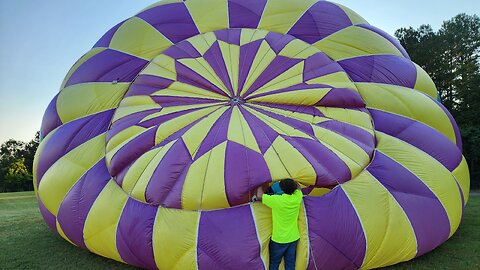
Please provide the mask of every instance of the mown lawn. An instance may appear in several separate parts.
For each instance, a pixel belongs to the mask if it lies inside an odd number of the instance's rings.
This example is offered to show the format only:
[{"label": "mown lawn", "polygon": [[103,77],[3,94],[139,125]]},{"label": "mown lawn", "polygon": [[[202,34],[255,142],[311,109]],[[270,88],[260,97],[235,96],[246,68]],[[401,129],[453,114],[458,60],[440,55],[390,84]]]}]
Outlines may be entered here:
[{"label": "mown lawn", "polygon": [[[8,193],[0,194],[0,269],[135,269],[123,264],[97,256],[73,246],[58,236],[53,234],[43,221],[38,209],[35,197],[33,192],[21,192],[17,193]],[[473,193],[470,197],[462,224],[454,236],[444,244],[432,252],[412,261],[389,267],[384,269],[480,269],[480,193]]]}]

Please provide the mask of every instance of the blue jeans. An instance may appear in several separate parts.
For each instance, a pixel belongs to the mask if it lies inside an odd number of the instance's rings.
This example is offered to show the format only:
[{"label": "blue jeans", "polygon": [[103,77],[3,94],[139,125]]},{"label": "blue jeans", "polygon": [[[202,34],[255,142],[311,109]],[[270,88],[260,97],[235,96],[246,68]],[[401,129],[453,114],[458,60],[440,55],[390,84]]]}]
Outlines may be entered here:
[{"label": "blue jeans", "polygon": [[270,240],[269,249],[270,254],[270,258],[269,269],[272,270],[276,270],[278,269],[283,256],[286,270],[294,270],[295,268],[296,255],[296,251],[298,240],[290,243],[283,244],[274,242],[275,241]]}]

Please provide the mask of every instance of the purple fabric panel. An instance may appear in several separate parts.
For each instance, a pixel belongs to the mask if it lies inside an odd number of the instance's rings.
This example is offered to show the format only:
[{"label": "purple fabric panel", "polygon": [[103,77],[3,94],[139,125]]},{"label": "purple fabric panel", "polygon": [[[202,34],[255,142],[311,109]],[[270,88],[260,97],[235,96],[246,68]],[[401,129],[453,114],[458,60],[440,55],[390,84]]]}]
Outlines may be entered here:
[{"label": "purple fabric panel", "polygon": [[97,54],[78,67],[78,68],[71,76],[68,80],[65,87],[81,83],[92,82],[111,82],[115,81],[122,82],[131,82],[148,63],[147,61],[128,54],[113,50],[108,49]]},{"label": "purple fabric panel", "polygon": [[64,233],[73,243],[87,250],[87,248],[84,242],[83,231],[87,216],[95,200],[111,178],[106,167],[105,159],[102,159],[82,176],[75,184],[67,194],[63,200],[60,206],[57,217]]},{"label": "purple fabric panel", "polygon": [[228,96],[223,91],[202,76],[186,66],[176,61],[177,80],[180,82],[192,85],[221,95]]},{"label": "purple fabric panel", "polygon": [[311,139],[315,138],[315,134],[312,127],[309,123],[292,118],[281,115],[257,108],[251,108],[261,113],[280,121],[290,126],[307,134],[313,138]]},{"label": "purple fabric panel", "polygon": [[394,55],[372,55],[368,56],[362,56],[343,60],[338,62],[354,82],[365,82],[382,83],[402,86],[410,88],[414,88],[416,81],[417,73],[415,65],[409,60],[403,57]]},{"label": "purple fabric panel", "polygon": [[261,45],[262,41],[263,40],[256,40],[258,41],[251,42],[240,47],[239,73],[239,80],[238,85],[239,93],[243,88],[245,84],[246,80],[246,79],[249,73],[256,55]]},{"label": "purple fabric panel", "polygon": [[240,107],[240,110],[253,134],[261,152],[263,154],[266,152],[273,142],[279,135],[278,133],[262,121],[252,114],[244,109]]},{"label": "purple fabric panel", "polygon": [[340,183],[343,183],[351,179],[351,174],[350,170],[343,160],[329,149],[320,143],[316,141],[304,138],[284,137],[288,142],[304,156],[314,169],[316,174],[316,180],[315,187],[324,187],[331,188]]},{"label": "purple fabric panel", "polygon": [[50,229],[56,233],[58,233],[56,226],[56,218],[44,205],[40,198],[41,197],[37,197],[39,209],[40,212],[43,217],[43,218]]},{"label": "purple fabric panel", "polygon": [[183,2],[181,3],[174,3],[158,6],[145,11],[137,15],[137,16],[150,24],[175,44],[187,38],[200,34],[188,10]]},{"label": "purple fabric panel", "polygon": [[284,104],[280,104],[266,103],[256,102],[256,104],[261,105],[268,107],[275,108],[287,111],[302,113],[307,114],[314,116],[325,117],[323,113],[317,108],[312,106],[304,106],[296,105]]},{"label": "purple fabric panel", "polygon": [[303,90],[319,88],[329,88],[331,87],[327,85],[315,84],[310,85],[305,83],[301,83],[303,84],[299,84],[285,88],[268,92],[264,93],[257,94],[253,94],[247,97],[246,100],[248,100],[254,98],[266,96],[281,93],[295,91],[299,90]]},{"label": "purple fabric panel", "polygon": [[[201,213],[199,224],[197,251],[198,268],[201,270],[220,269],[240,270],[253,269],[265,269],[260,254],[260,245],[256,231],[255,225],[250,206],[244,206],[214,211],[206,211]],[[235,257],[235,260],[230,259]]]},{"label": "purple fabric panel", "polygon": [[126,20],[124,20],[113,27],[99,39],[93,48],[98,47],[109,47],[111,41],[114,35],[118,29]]},{"label": "purple fabric panel", "polygon": [[37,173],[37,184],[39,185],[44,174],[57,160],[78,146],[99,135],[107,131],[114,110],[110,110],[82,118],[73,121],[65,124],[58,129],[50,138],[46,143],[39,157],[36,175]]},{"label": "purple fabric panel", "polygon": [[173,46],[172,46],[163,52],[163,54],[164,54],[171,57],[175,59],[192,58],[196,58],[201,57],[201,55],[190,42],[186,41],[183,41],[179,43]]},{"label": "purple fabric panel", "polygon": [[157,210],[157,207],[140,202],[133,199],[129,199],[124,208],[117,227],[116,238],[116,243],[117,249],[122,259],[128,264],[150,269],[157,269],[156,264],[154,259],[152,237],[154,224]]},{"label": "purple fabric panel", "polygon": [[248,90],[246,91],[244,96],[247,96],[254,92],[272,80],[279,76],[283,73],[297,64],[303,60],[297,59],[293,59],[282,56],[276,56],[275,58],[259,76],[256,81],[252,84]]},{"label": "purple fabric panel", "polygon": [[121,147],[119,151],[115,153],[110,163],[109,169],[110,173],[113,177],[117,176],[123,169],[150,149],[155,145],[155,137],[157,129],[153,128],[134,138],[122,147]]},{"label": "purple fabric panel", "polygon": [[455,144],[442,134],[434,129],[428,126],[416,121],[393,114],[372,109],[371,108],[370,113],[374,121],[376,130],[380,131],[402,140],[425,152],[443,164],[448,170],[452,171],[459,165],[462,160],[462,154]]},{"label": "purple fabric panel", "polygon": [[123,182],[126,175],[128,171],[133,164],[130,164],[124,168],[120,173],[118,173],[114,179],[116,183],[120,186],[123,186]]},{"label": "purple fabric panel", "polygon": [[229,109],[223,113],[216,121],[201,144],[196,154],[195,159],[197,159],[218,145],[226,141],[227,140],[228,128],[232,112],[232,109]]},{"label": "purple fabric panel", "polygon": [[310,245],[310,254],[309,263],[307,269],[359,269],[362,264],[365,254],[366,246],[366,242],[363,230],[360,222],[354,209],[344,191],[339,187],[334,189],[329,193],[321,197],[314,197],[312,196],[304,197],[304,202],[307,216]]},{"label": "purple fabric panel", "polygon": [[257,187],[261,186],[262,184],[271,182],[271,176],[267,165],[262,155],[244,146],[234,142],[229,141],[226,148],[225,165],[224,177],[225,181],[225,186],[227,198],[231,207],[249,202],[251,198],[254,194]]},{"label": "purple fabric panel", "polygon": [[49,133],[59,126],[63,124],[59,116],[56,108],[56,104],[58,96],[58,93],[54,98],[49,104],[45,112],[42,120],[41,131],[41,138],[45,138]]},{"label": "purple fabric panel", "polygon": [[233,89],[223,56],[218,42],[215,42],[206,52],[204,55],[204,58],[212,68],[216,74],[221,80],[228,90],[231,96],[233,96]]},{"label": "purple fabric panel", "polygon": [[389,35],[389,34],[382,30],[378,28],[371,25],[363,24],[361,24],[355,25],[369,30],[378,34],[389,41],[391,43],[400,51],[405,58],[410,59],[409,55],[408,54],[397,39]]},{"label": "purple fabric panel", "polygon": [[304,81],[306,81],[323,76],[333,73],[343,71],[339,64],[333,61],[326,55],[322,51],[313,55],[305,60],[304,73]]},{"label": "purple fabric panel", "polygon": [[293,26],[287,33],[306,42],[312,44],[340,30],[352,25],[352,24],[347,14],[338,6],[332,3],[324,1],[319,1],[307,10],[304,14]]},{"label": "purple fabric panel", "polygon": [[226,30],[219,30],[214,32],[217,39],[225,42],[230,44],[239,45],[240,47],[240,43],[241,29],[230,29]]},{"label": "purple fabric panel", "polygon": [[416,236],[418,248],[417,256],[424,254],[430,251],[448,239],[450,228],[450,224],[447,214],[440,201],[424,183],[408,170],[385,155],[377,151],[371,164],[369,165],[368,170],[378,181],[384,185],[400,205],[405,212],[412,225]]},{"label": "purple fabric panel", "polygon": [[452,126],[453,127],[456,139],[456,144],[458,148],[459,148],[461,152],[463,148],[461,135],[460,130],[455,120],[452,115],[445,107],[442,103],[426,94],[423,94],[426,96],[436,103],[445,113],[449,119]]},{"label": "purple fabric panel", "polygon": [[174,184],[173,188],[170,191],[165,199],[163,205],[167,208],[183,209],[182,208],[182,201],[181,201],[184,182],[185,182],[186,175],[191,165],[191,163],[185,167],[185,168],[182,173]]},{"label": "purple fabric panel", "polygon": [[184,115],[203,109],[208,106],[207,104],[205,107],[201,108],[195,108],[182,111],[175,112],[160,116],[144,121],[138,124],[138,126],[141,126],[147,128],[155,126],[160,125],[166,122],[181,116]]},{"label": "purple fabric panel", "polygon": [[265,39],[275,53],[278,54],[280,53],[282,49],[284,49],[286,45],[296,38],[294,37],[289,35],[285,35],[278,33],[274,32],[270,32],[266,35]]},{"label": "purple fabric panel", "polygon": [[228,3],[230,28],[257,28],[261,18],[264,9],[267,2],[267,0],[228,0]]},{"label": "purple fabric panel", "polygon": [[151,75],[139,75],[135,80],[128,90],[124,98],[131,96],[146,95],[150,95],[155,92],[162,89],[168,88],[174,81],[169,79],[164,78]]},{"label": "purple fabric panel", "polygon": [[348,108],[352,108],[365,107],[365,103],[362,98],[358,92],[348,88],[333,88],[315,105],[319,106],[330,107]]},{"label": "purple fabric panel", "polygon": [[332,131],[343,136],[356,144],[360,147],[370,156],[372,156],[375,145],[375,139],[373,135],[362,129],[358,127],[339,121],[331,120],[332,121],[327,121],[317,124],[321,127]]},{"label": "purple fabric panel", "polygon": [[[180,106],[198,104],[210,104],[222,102],[223,101],[212,99],[200,98],[180,97],[158,96],[152,98],[155,102],[163,107],[167,107]],[[227,103],[226,99],[224,102]]]},{"label": "purple fabric panel", "polygon": [[111,126],[107,133],[106,139],[108,143],[111,138],[119,133],[125,129],[138,123],[144,118],[149,115],[155,113],[159,112],[163,109],[160,108],[158,109],[153,109],[130,114],[123,117],[114,122]]},{"label": "purple fabric panel", "polygon": [[189,166],[192,160],[189,152],[184,142],[180,139],[172,145],[160,162],[154,172],[147,186],[145,195],[146,199],[149,204],[165,206],[164,205],[165,200],[182,174]]}]

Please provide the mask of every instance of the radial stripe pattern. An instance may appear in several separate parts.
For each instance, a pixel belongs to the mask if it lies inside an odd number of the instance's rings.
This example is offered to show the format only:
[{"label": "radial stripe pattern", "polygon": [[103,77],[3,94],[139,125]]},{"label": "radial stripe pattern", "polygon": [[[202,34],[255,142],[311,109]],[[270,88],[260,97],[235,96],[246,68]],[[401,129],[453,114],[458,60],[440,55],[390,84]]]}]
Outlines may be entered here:
[{"label": "radial stripe pattern", "polygon": [[297,269],[368,269],[395,264],[427,253],[446,241],[458,228],[464,207],[468,200],[469,178],[467,163],[462,155],[459,130],[451,115],[436,99],[437,91],[430,77],[410,59],[397,40],[370,24],[350,9],[327,1],[247,0],[163,0],[113,27],[69,71],[59,92],[47,108],[42,124],[42,139],[34,164],[35,186],[41,212],[48,226],[72,244],[117,261],[149,269],[268,269],[268,244],[271,234],[271,214],[268,208],[250,201],[256,187],[290,177],[299,182],[305,195],[299,219],[301,237],[297,251]]}]

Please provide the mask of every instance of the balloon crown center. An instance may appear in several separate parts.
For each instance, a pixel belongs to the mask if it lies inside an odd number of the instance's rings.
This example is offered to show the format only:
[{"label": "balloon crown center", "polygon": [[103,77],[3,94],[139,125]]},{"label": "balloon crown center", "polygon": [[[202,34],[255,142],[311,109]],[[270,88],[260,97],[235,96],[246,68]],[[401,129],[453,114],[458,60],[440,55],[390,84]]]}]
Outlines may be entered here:
[{"label": "balloon crown center", "polygon": [[230,98],[229,104],[233,106],[238,105],[240,105],[246,102],[245,101],[242,97],[237,96]]}]

